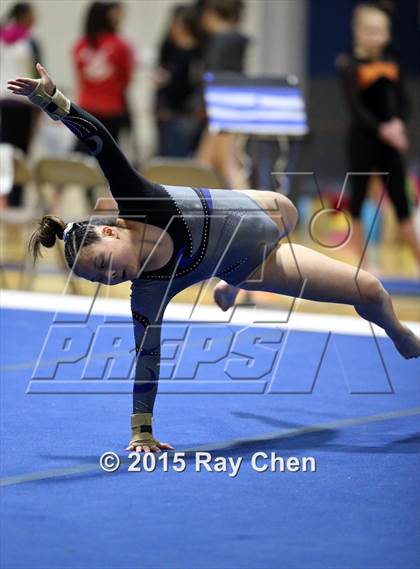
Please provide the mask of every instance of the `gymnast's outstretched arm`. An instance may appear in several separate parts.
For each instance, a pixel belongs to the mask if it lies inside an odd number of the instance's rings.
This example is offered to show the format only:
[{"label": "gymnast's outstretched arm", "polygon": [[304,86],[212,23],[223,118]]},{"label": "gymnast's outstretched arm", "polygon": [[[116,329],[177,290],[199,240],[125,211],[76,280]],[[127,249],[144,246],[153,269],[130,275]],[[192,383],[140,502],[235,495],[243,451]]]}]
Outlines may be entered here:
[{"label": "gymnast's outstretched arm", "polygon": [[161,449],[172,448],[168,444],[159,442],[154,438],[152,421],[155,399],[157,394],[160,370],[161,334],[163,314],[170,298],[167,294],[167,283],[147,281],[141,283],[133,281],[131,291],[131,305],[136,347],[135,377],[133,389],[133,413],[131,417],[131,426],[132,430],[131,439],[127,450],[151,450],[157,452]]},{"label": "gymnast's outstretched arm", "polygon": [[140,175],[130,164],[109,132],[99,120],[67,99],[55,86],[44,67],[37,63],[37,69],[42,79],[18,78],[8,82],[8,88],[16,94],[27,96],[33,103],[41,107],[53,120],[61,120],[66,127],[81,140],[85,143],[91,154],[95,156],[109,183],[111,192],[121,211],[131,209],[128,202],[134,198],[151,197],[155,195],[157,186]]}]

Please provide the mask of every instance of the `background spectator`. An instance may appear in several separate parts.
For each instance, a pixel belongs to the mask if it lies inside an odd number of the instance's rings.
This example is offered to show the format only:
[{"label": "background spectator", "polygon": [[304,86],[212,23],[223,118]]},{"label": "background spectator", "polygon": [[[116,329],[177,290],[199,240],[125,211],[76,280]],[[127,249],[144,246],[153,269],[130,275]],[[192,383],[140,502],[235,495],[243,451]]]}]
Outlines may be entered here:
[{"label": "background spectator", "polygon": [[[2,77],[37,76],[35,72],[35,63],[41,59],[39,44],[32,36],[32,29],[36,19],[35,11],[30,3],[18,3],[12,6],[0,29],[0,65]],[[38,114],[38,110],[25,98],[15,96],[6,89],[6,83],[3,79],[0,83],[0,141],[14,145],[27,154]],[[12,206],[20,206],[22,202],[22,187],[16,184],[7,196],[7,205]]]},{"label": "background spectator", "polygon": [[[390,46],[391,40],[391,23],[389,15],[377,5],[369,4],[360,4],[355,9],[353,19],[353,47],[349,52],[341,54],[336,60],[344,95],[350,111],[352,121],[348,136],[349,171],[357,173],[371,172],[375,169],[390,173],[382,177],[399,222],[401,234],[419,262],[420,258],[413,222],[410,218],[410,208],[405,186],[406,174],[403,157],[408,148],[406,124],[408,113],[408,99],[398,59]],[[367,194],[370,175],[355,175],[350,177],[351,190],[350,203],[350,210],[353,220],[353,241],[359,258],[362,258],[365,243],[362,223],[360,219],[361,210]]]},{"label": "background spectator", "polygon": [[[238,28],[241,22],[244,4],[241,0],[207,0],[199,3],[201,12],[200,23],[205,34],[204,63],[207,71],[227,71],[239,73],[243,73],[248,38],[241,33]],[[244,189],[248,188],[248,183],[242,172],[237,149],[235,135],[223,133],[211,133],[207,130],[202,137],[196,158],[216,169],[228,188],[235,189]]]},{"label": "background spectator", "polygon": [[[73,49],[73,59],[77,76],[78,104],[97,117],[104,123],[114,138],[118,139],[121,129],[127,122],[127,107],[126,100],[127,90],[132,78],[134,63],[133,51],[127,41],[119,35],[119,28],[122,17],[122,8],[119,2],[94,2],[89,6],[85,23],[84,35],[76,44]],[[85,151],[79,143],[75,149]]]},{"label": "background spectator", "polygon": [[173,9],[166,37],[160,47],[158,65],[154,78],[158,88],[156,92],[155,109],[158,131],[158,155],[168,157],[185,157],[190,155],[195,151],[203,126],[203,114],[201,100],[199,96],[202,66],[202,53],[197,40],[197,10],[195,6],[179,4]]}]

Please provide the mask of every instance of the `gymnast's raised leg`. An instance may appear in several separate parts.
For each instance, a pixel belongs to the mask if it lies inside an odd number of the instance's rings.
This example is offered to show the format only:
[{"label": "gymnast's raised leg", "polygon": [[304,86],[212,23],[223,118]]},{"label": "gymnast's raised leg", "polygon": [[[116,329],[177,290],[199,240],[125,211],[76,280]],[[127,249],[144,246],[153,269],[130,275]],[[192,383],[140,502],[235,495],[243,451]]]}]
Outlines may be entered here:
[{"label": "gymnast's raised leg", "polygon": [[223,281],[217,284],[214,291],[215,302],[225,311],[232,306],[239,289],[264,291],[317,301],[353,305],[357,313],[363,318],[383,328],[398,350],[406,359],[420,356],[420,341],[411,330],[400,322],[395,314],[390,296],[376,277],[365,271],[298,244],[280,243],[261,266],[238,287],[234,287]]}]

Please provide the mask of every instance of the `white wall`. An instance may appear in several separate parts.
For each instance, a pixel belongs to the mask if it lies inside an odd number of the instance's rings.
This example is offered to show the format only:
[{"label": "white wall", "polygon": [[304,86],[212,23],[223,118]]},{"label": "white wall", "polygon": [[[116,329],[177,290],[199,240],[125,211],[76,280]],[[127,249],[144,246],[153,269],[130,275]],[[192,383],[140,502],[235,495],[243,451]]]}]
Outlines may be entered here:
[{"label": "white wall", "polygon": [[294,74],[303,80],[305,73],[305,51],[306,29],[306,0],[263,0],[259,3],[260,7],[261,29],[263,33],[259,58],[259,72],[270,74]]}]

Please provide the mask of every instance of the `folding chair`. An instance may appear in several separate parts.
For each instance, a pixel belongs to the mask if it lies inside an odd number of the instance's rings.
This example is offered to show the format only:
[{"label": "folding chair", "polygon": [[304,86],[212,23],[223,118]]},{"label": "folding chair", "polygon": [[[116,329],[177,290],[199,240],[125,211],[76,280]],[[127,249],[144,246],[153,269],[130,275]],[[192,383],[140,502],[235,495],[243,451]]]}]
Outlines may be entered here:
[{"label": "folding chair", "polygon": [[[24,186],[23,205],[18,207],[11,207],[7,206],[0,209],[0,223],[3,229],[8,230],[16,227],[22,235],[26,243],[33,227],[34,216],[36,218],[40,205],[33,192],[31,193],[28,186],[33,180],[33,172],[22,150],[11,145],[1,143],[0,147],[2,163],[2,175],[8,179],[2,179],[3,195],[7,195],[7,189],[11,189],[16,184]],[[22,259],[15,264],[20,272],[19,287],[22,288],[26,275],[33,272],[32,261],[26,247],[25,248]],[[8,287],[6,276],[7,264],[4,260],[5,248],[3,243],[1,248],[3,260],[0,261],[0,275],[3,286]],[[12,164],[6,164],[10,158]],[[10,188],[4,188],[6,184]]]},{"label": "folding chair", "polygon": [[[69,185],[76,186],[80,186],[83,191],[87,188],[94,188],[102,189],[108,185],[106,180],[101,171],[93,160],[89,157],[82,154],[74,153],[65,158],[44,158],[39,160],[36,164],[34,170],[34,175],[40,195],[46,211],[51,211],[51,205],[45,191],[46,186],[51,186],[56,189],[62,188]],[[64,247],[60,245],[57,249],[60,264],[67,273],[68,269],[65,259],[64,252]],[[71,278],[70,283],[71,290],[76,294],[80,292],[76,281]]]},{"label": "folding chair", "polygon": [[218,189],[222,189],[223,186],[221,181],[214,170],[196,160],[184,159],[177,159],[155,158],[147,163],[142,169],[142,174],[148,179],[154,182],[166,185],[198,187],[202,187]]}]

